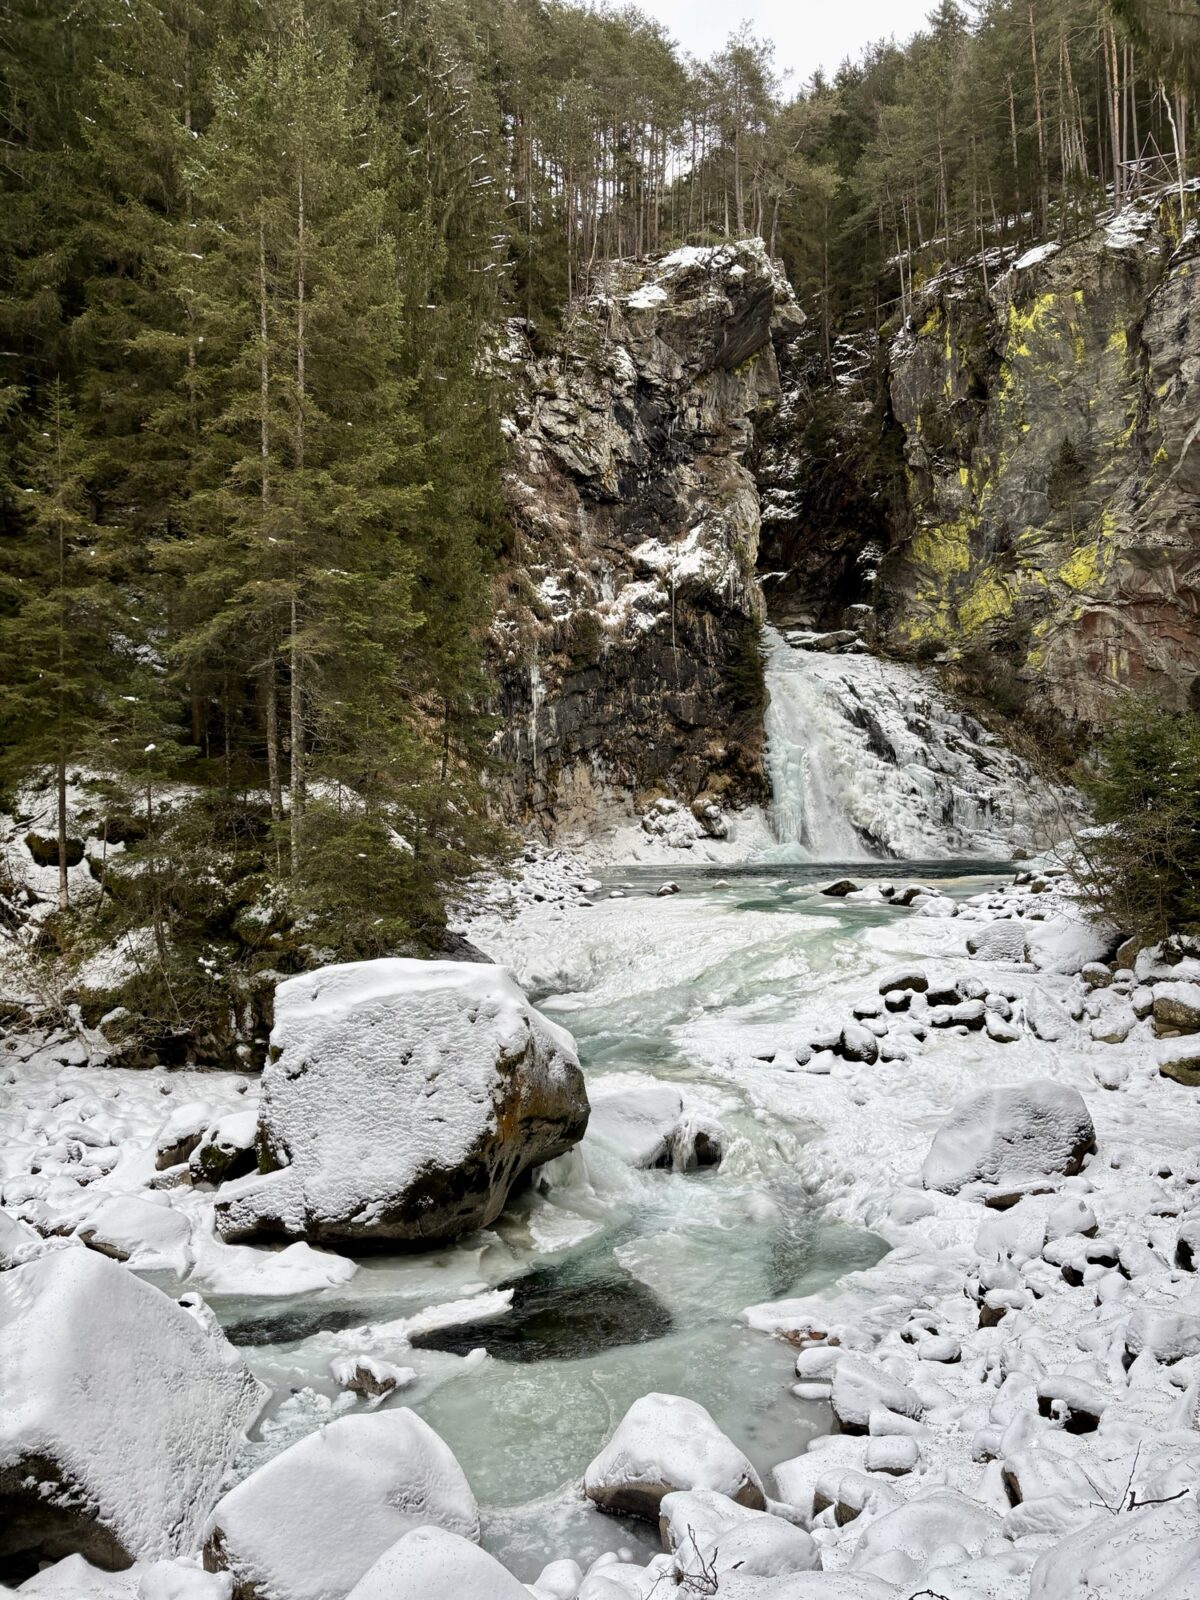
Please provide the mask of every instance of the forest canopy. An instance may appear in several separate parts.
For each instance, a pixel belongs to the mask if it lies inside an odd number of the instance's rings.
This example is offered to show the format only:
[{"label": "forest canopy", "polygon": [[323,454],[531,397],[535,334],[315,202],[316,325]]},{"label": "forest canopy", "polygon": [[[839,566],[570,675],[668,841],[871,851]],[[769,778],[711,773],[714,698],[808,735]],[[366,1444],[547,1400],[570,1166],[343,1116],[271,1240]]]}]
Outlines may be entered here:
[{"label": "forest canopy", "polygon": [[[491,585],[511,557],[502,493],[504,400],[487,357],[509,316],[525,317],[536,341],[608,259],[757,232],[781,259],[824,338],[902,318],[916,282],[946,262],[1072,229],[1136,189],[1158,184],[1189,207],[1191,91],[1200,66],[1199,19],[1132,0],[984,0],[969,11],[943,0],[914,40],[874,45],[828,78],[788,83],[767,44],[743,26],[709,62],[690,60],[638,10],[544,0],[80,0],[67,17],[52,0],[0,4],[0,728],[0,777],[10,798],[40,775],[54,796],[61,910],[38,934],[46,959],[68,959],[127,929],[150,930],[139,1006],[181,1032],[209,1013],[227,976],[437,945],[454,887],[506,845],[488,798]],[[80,771],[102,787],[95,827],[116,847],[95,904],[70,905],[66,812]]]}]

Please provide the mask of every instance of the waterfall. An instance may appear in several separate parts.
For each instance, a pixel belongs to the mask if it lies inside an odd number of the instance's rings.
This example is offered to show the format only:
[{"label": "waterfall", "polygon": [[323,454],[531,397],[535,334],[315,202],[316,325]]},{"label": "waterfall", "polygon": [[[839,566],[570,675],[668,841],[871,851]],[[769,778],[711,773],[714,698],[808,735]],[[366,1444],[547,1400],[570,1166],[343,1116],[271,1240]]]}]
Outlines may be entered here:
[{"label": "waterfall", "polygon": [[766,715],[767,761],[773,796],[771,823],[778,842],[774,859],[845,861],[876,858],[1008,857],[1014,845],[1042,844],[1045,823],[1056,813],[1055,799],[1022,761],[998,743],[975,719],[953,707],[930,671],[857,651],[836,653],[804,647],[812,637],[765,628],[764,637],[769,704]]}]

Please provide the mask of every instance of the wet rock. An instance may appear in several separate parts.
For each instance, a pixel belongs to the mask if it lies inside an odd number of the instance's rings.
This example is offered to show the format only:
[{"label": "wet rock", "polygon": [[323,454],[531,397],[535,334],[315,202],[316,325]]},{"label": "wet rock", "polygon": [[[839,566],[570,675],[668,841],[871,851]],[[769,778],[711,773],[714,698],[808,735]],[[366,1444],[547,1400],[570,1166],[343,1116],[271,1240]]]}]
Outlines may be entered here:
[{"label": "wet rock", "polygon": [[909,1010],[912,1002],[912,995],[910,991],[898,988],[886,990],[883,997],[885,1008],[891,1013],[901,1013]]},{"label": "wet rock", "polygon": [[328,967],[287,980],[277,990],[270,1060],[263,1072],[258,1141],[259,1174],[224,1185],[216,1205],[216,1225],[224,1238],[283,1237],[330,1243],[377,1241],[412,1247],[453,1238],[494,1221],[523,1172],[564,1152],[584,1136],[589,1106],[571,1036],[533,1010],[510,976],[500,968],[466,963],[391,959]]},{"label": "wet rock", "polygon": [[462,1356],[482,1346],[496,1359],[521,1364],[550,1360],[579,1360],[607,1350],[663,1338],[673,1330],[670,1312],[646,1284],[625,1276],[597,1278],[583,1283],[572,1282],[549,1269],[520,1277],[502,1286],[513,1294],[509,1310],[488,1321],[474,1321],[412,1335],[413,1348],[441,1350]]},{"label": "wet rock", "polygon": [[601,1510],[635,1516],[657,1524],[664,1495],[680,1490],[712,1489],[741,1505],[762,1511],[766,1504],[761,1481],[749,1461],[717,1427],[708,1411],[696,1402],[674,1395],[651,1393],[633,1403],[598,1456],[589,1465],[584,1476],[584,1492]]},{"label": "wet rock", "polygon": [[849,879],[843,879],[827,884],[818,891],[825,896],[843,898],[853,893],[858,892],[861,886]]},{"label": "wet rock", "polygon": [[330,1366],[331,1375],[340,1388],[368,1399],[379,1399],[416,1381],[417,1374],[414,1368],[397,1366],[365,1354],[334,1359]]},{"label": "wet rock", "polygon": [[204,1182],[214,1185],[243,1176],[255,1170],[257,1163],[257,1111],[249,1110],[227,1116],[208,1126],[189,1157],[189,1168],[194,1182]]},{"label": "wet rock", "polygon": [[1200,1216],[1194,1215],[1184,1221],[1179,1230],[1174,1256],[1175,1265],[1181,1270],[1194,1273],[1200,1260]]}]

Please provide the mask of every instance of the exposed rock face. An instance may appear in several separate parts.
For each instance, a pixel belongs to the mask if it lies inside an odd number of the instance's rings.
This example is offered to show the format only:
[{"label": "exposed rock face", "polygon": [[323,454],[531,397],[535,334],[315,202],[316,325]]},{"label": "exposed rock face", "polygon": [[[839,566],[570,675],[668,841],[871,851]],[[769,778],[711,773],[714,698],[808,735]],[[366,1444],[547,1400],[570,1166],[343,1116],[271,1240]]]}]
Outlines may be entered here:
[{"label": "exposed rock face", "polygon": [[889,350],[890,406],[903,444],[908,525],[883,566],[881,585],[889,641],[902,648],[934,651],[951,644],[988,663],[985,687],[1018,703],[1032,690],[1061,717],[1100,721],[1122,685],[1150,691],[1172,707],[1195,703],[1200,662],[1200,465],[1196,421],[1200,392],[1199,239],[1192,233],[1177,248],[1178,218],[1167,205],[1128,210],[1075,242],[1030,250],[1005,272],[993,264],[987,285],[978,264],[940,276],[919,295],[914,316]]},{"label": "exposed rock face", "polygon": [[512,462],[506,487],[517,536],[517,567],[508,576],[496,624],[504,722],[499,751],[512,777],[514,810],[552,830],[588,814],[606,794],[671,795],[694,807],[702,829],[713,802],[763,799],[761,671],[756,643],[762,602],[755,572],[760,523],[759,496],[750,464],[755,424],[781,396],[775,348],[803,320],[787,283],[758,240],[707,249],[687,248],[649,262],[612,264],[589,297],[572,309],[554,352],[535,360],[523,327],[515,324],[506,357],[519,387],[511,405]]},{"label": "exposed rock face", "polygon": [[514,1183],[530,1168],[563,1153],[584,1135],[590,1110],[571,1036],[535,1011],[507,972],[488,964],[389,959],[326,967],[288,980],[277,989],[270,1061],[263,1073],[258,1132],[258,1173],[223,1186],[216,1207],[216,1224],[225,1238],[286,1237],[325,1243],[383,1242],[414,1247],[453,1238],[496,1219]]}]

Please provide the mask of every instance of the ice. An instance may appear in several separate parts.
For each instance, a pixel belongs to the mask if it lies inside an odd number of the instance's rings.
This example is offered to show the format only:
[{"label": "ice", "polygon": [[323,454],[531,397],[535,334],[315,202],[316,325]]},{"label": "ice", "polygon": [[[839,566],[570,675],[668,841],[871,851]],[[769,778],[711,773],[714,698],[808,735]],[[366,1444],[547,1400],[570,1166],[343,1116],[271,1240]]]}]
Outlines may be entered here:
[{"label": "ice", "polygon": [[269,1594],[276,1600],[341,1600],[378,1558],[412,1528],[430,1522],[468,1540],[478,1536],[478,1509],[462,1469],[444,1442],[408,1407],[341,1418],[283,1452],[242,1482],[216,1505],[209,1522],[206,1551],[210,1563],[233,1571],[238,1586]]}]

